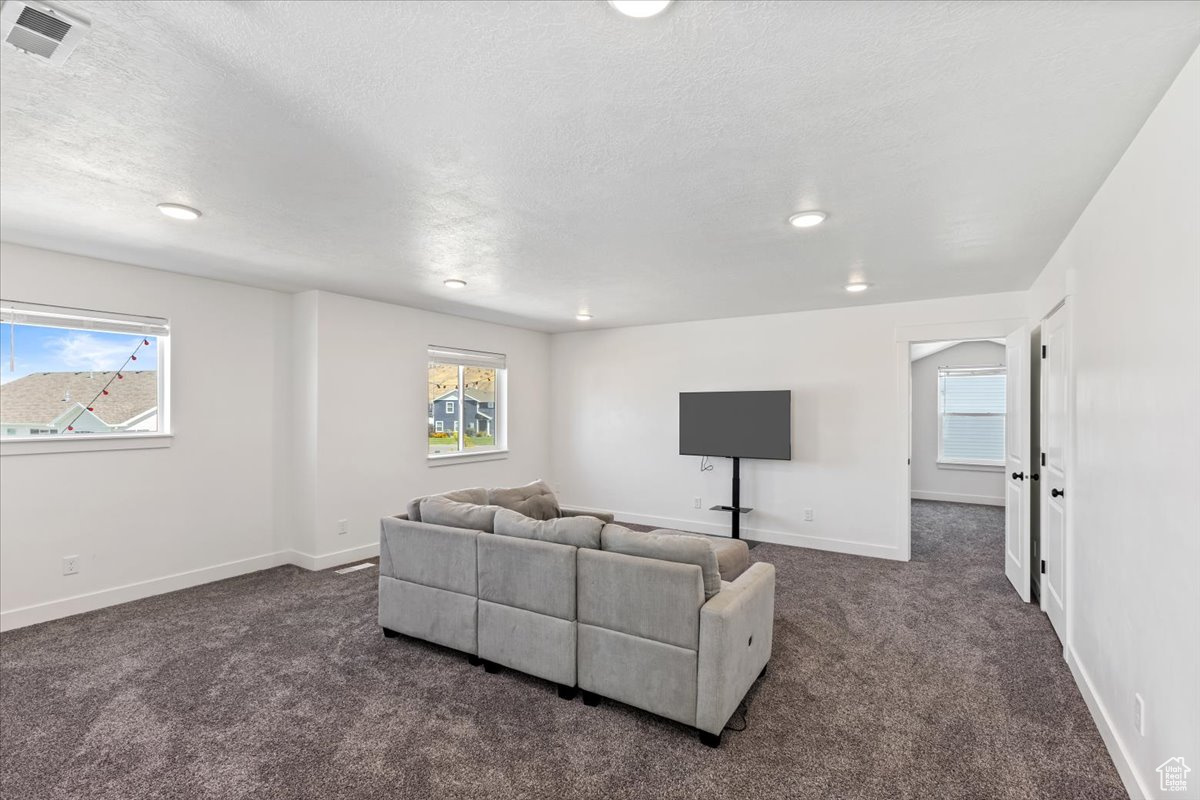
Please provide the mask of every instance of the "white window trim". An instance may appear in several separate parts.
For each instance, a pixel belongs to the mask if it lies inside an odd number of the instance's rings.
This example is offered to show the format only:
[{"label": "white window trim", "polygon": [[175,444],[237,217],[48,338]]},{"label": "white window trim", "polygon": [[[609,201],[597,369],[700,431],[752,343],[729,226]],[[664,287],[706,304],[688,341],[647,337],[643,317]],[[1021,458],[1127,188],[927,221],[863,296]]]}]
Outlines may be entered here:
[{"label": "white window trim", "polygon": [[[171,422],[170,371],[171,360],[169,356],[171,339],[169,321],[162,318],[24,302],[17,302],[0,299],[0,317],[6,322],[11,321],[17,324],[31,324],[38,319],[68,319],[73,329],[139,334],[156,337],[158,397],[159,403],[157,409],[159,430],[152,432],[125,432],[74,434],[44,435],[0,438],[0,457],[113,450],[152,449],[170,447],[175,436]],[[68,327],[52,325],[47,327]]]},{"label": "white window trim", "polygon": [[[1005,459],[996,460],[980,459],[953,459],[944,456],[943,421],[944,414],[943,407],[943,376],[940,367],[937,376],[938,383],[937,390],[937,455],[936,464],[938,468],[986,471],[1002,471],[1006,464]],[[957,366],[948,368],[968,372],[974,370],[1004,374],[1004,368],[995,366]],[[974,413],[968,414],[956,413],[951,416],[1004,417],[1007,426],[1007,410],[1003,413]]]},{"label": "white window trim", "polygon": [[444,433],[444,421],[440,420],[435,420],[435,433]]},{"label": "white window trim", "polygon": [[43,437],[36,438],[32,437],[0,441],[0,457],[61,453],[151,449],[171,447],[175,434],[163,433],[126,433],[124,434],[82,434],[60,439],[54,439]]},{"label": "white window trim", "polygon": [[480,451],[475,450],[440,454],[431,454],[427,456],[427,466],[434,467],[445,466],[455,463],[482,461],[502,460],[507,459],[510,451],[506,449],[489,449]]},{"label": "white window trim", "polygon": [[455,413],[455,400],[445,400],[445,413],[450,414]]}]

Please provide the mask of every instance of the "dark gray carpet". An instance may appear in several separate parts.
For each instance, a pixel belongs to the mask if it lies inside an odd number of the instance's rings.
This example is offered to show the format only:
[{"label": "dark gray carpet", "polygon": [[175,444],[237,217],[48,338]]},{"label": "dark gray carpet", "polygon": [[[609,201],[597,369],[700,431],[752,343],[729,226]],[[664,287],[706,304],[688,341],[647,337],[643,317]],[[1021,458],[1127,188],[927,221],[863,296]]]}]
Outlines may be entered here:
[{"label": "dark gray carpet", "polygon": [[764,544],[752,554],[778,566],[774,656],[766,676],[750,692],[747,730],[727,733],[720,750],[707,749],[683,726],[607,701],[594,708],[558,699],[553,686],[509,671],[490,676],[459,654],[413,640],[384,640],[375,624],[375,570],[339,576],[284,567],[0,635],[0,796],[24,800],[63,798],[574,798],[1124,798],[1120,781],[1062,659],[1060,646],[1043,614],[1021,603],[1002,575],[1001,509],[916,502],[914,560],[908,564]]}]

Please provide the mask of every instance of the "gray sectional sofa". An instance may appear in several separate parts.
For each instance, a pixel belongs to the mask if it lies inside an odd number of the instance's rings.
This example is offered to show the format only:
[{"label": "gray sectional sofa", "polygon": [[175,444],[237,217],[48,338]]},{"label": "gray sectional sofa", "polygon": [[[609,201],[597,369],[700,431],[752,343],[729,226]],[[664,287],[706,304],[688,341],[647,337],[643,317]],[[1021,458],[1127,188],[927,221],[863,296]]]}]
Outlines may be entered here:
[{"label": "gray sectional sofa", "polygon": [[405,514],[381,520],[379,622],[386,636],[408,635],[462,651],[492,672],[504,666],[556,683],[561,697],[571,699],[579,688],[589,706],[607,697],[695,727],[706,744],[717,746],[726,723],[770,658],[773,628],[774,566],[750,562],[744,542],[670,532],[638,533],[613,523],[611,515],[586,514],[559,507],[548,487],[540,482],[515,489],[473,489],[413,500]]}]

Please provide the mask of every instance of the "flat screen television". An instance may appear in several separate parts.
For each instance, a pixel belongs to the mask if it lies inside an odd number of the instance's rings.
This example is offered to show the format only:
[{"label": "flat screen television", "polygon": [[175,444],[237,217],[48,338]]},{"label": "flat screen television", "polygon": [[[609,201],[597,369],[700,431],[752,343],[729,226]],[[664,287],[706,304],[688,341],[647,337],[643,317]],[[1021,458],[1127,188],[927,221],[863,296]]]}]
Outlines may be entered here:
[{"label": "flat screen television", "polygon": [[685,455],[782,460],[791,460],[791,393],[787,390],[774,391],[702,392],[679,393],[679,453]]}]

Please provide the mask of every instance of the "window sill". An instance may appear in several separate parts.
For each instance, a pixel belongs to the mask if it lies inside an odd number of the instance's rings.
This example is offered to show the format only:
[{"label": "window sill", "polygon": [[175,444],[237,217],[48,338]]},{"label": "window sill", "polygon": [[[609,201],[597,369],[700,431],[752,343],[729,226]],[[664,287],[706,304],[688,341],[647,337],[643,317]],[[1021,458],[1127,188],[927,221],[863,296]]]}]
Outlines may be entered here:
[{"label": "window sill", "polygon": [[973,462],[964,462],[938,461],[936,465],[938,469],[966,470],[971,471],[988,471],[1001,472],[1005,469],[1003,464],[997,464]]},{"label": "window sill", "polygon": [[473,452],[462,452],[432,455],[427,455],[427,465],[431,467],[442,466],[458,463],[478,462],[483,461],[502,460],[507,458],[509,453],[508,449],[497,449],[477,453]]},{"label": "window sill", "polygon": [[47,438],[43,440],[25,439],[0,441],[0,456],[8,456],[103,451],[150,449],[166,448],[171,446],[174,434],[164,433],[148,433],[146,434],[123,434],[118,436],[90,435],[73,436],[68,438]]}]

